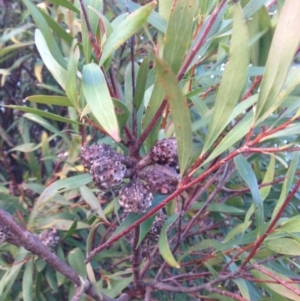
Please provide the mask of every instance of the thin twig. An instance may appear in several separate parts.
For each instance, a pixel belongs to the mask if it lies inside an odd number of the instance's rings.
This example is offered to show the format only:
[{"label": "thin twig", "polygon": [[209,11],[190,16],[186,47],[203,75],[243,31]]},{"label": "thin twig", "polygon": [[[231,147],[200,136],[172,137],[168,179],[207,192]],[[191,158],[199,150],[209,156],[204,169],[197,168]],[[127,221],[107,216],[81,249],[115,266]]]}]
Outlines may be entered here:
[{"label": "thin twig", "polygon": [[213,292],[217,293],[217,294],[226,296],[232,299],[232,300],[245,301],[249,301],[249,300],[241,296],[231,292],[224,290],[222,290],[218,288],[213,288],[209,291]]},{"label": "thin twig", "polygon": [[222,0],[220,4],[214,11],[211,15],[203,32],[202,35],[196,44],[191,50],[188,56],[185,60],[180,69],[177,75],[177,80],[181,82],[181,80],[188,69],[195,56],[196,56],[200,48],[205,44],[207,37],[219,14],[223,8],[227,1],[228,0]]},{"label": "thin twig", "polygon": [[141,253],[141,245],[138,246],[139,236],[140,232],[139,230],[139,226],[137,226],[134,230],[134,237],[132,243],[133,256],[132,257],[132,262],[133,278],[133,282],[137,298],[142,298],[143,294],[144,294],[143,283],[140,273]]},{"label": "thin twig", "polygon": [[84,19],[87,27],[89,38],[91,42],[93,48],[97,58],[99,60],[101,55],[100,51],[99,46],[97,43],[96,39],[92,31],[90,23],[88,17],[85,5],[84,6],[83,0],[79,0],[81,7]]},{"label": "thin twig", "polygon": [[252,258],[256,253],[257,250],[261,245],[265,239],[271,232],[284,211],[286,207],[287,207],[291,200],[297,192],[300,186],[300,180],[298,180],[292,191],[289,194],[278,212],[274,218],[269,225],[267,229],[264,234],[260,237],[258,239],[255,243],[252,250],[251,251],[245,260],[244,260],[239,268],[241,270],[243,270],[247,264]]},{"label": "thin twig", "polygon": [[294,287],[291,285],[289,283],[278,276],[274,274],[265,268],[264,266],[260,265],[253,263],[255,264],[252,264],[255,269],[274,279],[278,283],[282,285],[286,288],[290,290],[296,294],[296,295],[300,296],[300,290],[295,287]]}]

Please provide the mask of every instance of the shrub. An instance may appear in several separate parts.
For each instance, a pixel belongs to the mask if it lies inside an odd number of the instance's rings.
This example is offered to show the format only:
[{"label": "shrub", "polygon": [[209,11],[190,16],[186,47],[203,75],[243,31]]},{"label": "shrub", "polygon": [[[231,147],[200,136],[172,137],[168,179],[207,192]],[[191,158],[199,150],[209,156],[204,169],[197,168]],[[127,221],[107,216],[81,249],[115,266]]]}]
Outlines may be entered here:
[{"label": "shrub", "polygon": [[[18,77],[24,92],[30,82],[30,96],[25,92],[16,97],[16,83],[11,94],[19,101],[2,102],[1,148],[3,167],[1,171],[0,245],[2,266],[0,285],[0,300],[134,300],[138,299],[153,300],[298,300],[300,295],[298,270],[299,240],[299,198],[298,93],[300,78],[296,60],[300,37],[300,2],[287,0],[282,4],[275,1],[205,1],[185,0],[163,1],[80,1],[52,0],[40,3],[23,0],[18,5],[16,28],[3,30],[1,64],[8,57],[21,72],[26,67],[31,78]],[[6,67],[2,74],[2,85],[7,88],[15,69]],[[44,66],[39,68],[37,53],[31,46],[33,39]],[[42,82],[43,94],[31,86],[37,81]],[[9,50],[23,46],[22,55]],[[21,41],[21,45],[10,42],[10,36]],[[5,114],[10,114],[10,124],[5,123]],[[19,100],[26,96],[26,104]]]}]

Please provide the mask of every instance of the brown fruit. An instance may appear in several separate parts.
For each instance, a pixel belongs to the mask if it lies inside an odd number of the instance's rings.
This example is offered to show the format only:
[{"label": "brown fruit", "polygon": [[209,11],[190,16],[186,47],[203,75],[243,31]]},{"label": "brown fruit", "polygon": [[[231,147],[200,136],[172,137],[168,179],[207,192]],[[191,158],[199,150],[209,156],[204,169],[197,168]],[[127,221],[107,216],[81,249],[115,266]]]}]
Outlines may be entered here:
[{"label": "brown fruit", "polygon": [[119,202],[120,206],[124,208],[124,212],[129,212],[138,213],[145,212],[147,208],[151,206],[152,204],[153,195],[149,189],[149,187],[141,182],[138,178],[133,178],[130,183],[120,189],[119,196]]},{"label": "brown fruit", "polygon": [[170,138],[168,139],[164,139],[157,142],[155,146],[153,146],[150,152],[150,157],[151,155],[152,160],[159,164],[167,164],[171,166],[178,166],[177,142],[175,138]]},{"label": "brown fruit", "polygon": [[93,180],[96,186],[97,187],[102,190],[109,190],[118,186],[122,183],[123,180],[126,173],[126,166],[122,165],[120,161],[117,161],[105,158],[105,159],[94,161],[92,165],[91,164],[90,172],[93,178]]},{"label": "brown fruit", "polygon": [[179,176],[175,168],[166,165],[164,166],[157,164],[147,167],[140,171],[139,170],[138,176],[145,181],[146,181],[150,189],[153,193],[164,194],[170,194],[174,192],[177,188],[179,181]]},{"label": "brown fruit", "polygon": [[95,145],[87,147],[82,147],[81,152],[81,161],[85,168],[90,169],[92,165],[96,162],[104,159],[111,158],[111,159],[117,154],[109,145],[103,144],[99,144],[101,145]]}]

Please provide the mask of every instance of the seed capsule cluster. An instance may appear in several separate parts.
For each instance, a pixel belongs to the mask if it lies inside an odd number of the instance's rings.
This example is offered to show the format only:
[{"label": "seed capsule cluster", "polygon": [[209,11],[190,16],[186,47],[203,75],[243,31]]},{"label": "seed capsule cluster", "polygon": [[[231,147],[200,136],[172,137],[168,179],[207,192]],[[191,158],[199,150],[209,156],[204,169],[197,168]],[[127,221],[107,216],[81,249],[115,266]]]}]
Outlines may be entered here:
[{"label": "seed capsule cluster", "polygon": [[116,187],[120,185],[123,181],[126,173],[126,167],[121,162],[122,158],[123,157],[116,152],[108,145],[104,144],[94,145],[90,147],[83,147],[81,153],[81,159],[83,166],[89,170],[91,175],[92,175],[95,186],[102,190],[106,191]]},{"label": "seed capsule cluster", "polygon": [[165,165],[153,164],[155,165],[149,166],[144,169],[139,173],[139,177],[146,181],[150,189],[153,193],[162,194],[169,194],[175,191],[177,187],[179,179],[179,176],[175,168]]},{"label": "seed capsule cluster", "polygon": [[125,213],[126,212],[141,213],[146,211],[146,209],[152,205],[153,194],[150,190],[149,186],[145,185],[139,178],[135,177],[135,178],[131,180],[128,184],[120,189],[119,196],[119,203],[123,208]]},{"label": "seed capsule cluster", "polygon": [[[144,213],[152,204],[154,194],[170,194],[176,190],[179,181],[177,147],[176,139],[171,138],[161,140],[152,148],[147,156],[146,164],[142,167],[136,160],[120,154],[108,145],[102,144],[89,147],[83,147],[81,153],[81,158],[83,166],[88,169],[93,178],[96,187],[105,192],[112,191],[119,193],[119,203],[125,213]],[[154,223],[154,229],[158,229],[162,219],[159,213]],[[123,183],[125,178],[130,178],[127,184]],[[153,233],[157,230],[152,230]]]},{"label": "seed capsule cluster", "polygon": [[153,161],[159,164],[172,166],[174,167],[178,166],[177,144],[177,142],[175,138],[170,138],[168,139],[164,139],[157,142],[155,146],[153,146],[150,152],[151,157]]}]

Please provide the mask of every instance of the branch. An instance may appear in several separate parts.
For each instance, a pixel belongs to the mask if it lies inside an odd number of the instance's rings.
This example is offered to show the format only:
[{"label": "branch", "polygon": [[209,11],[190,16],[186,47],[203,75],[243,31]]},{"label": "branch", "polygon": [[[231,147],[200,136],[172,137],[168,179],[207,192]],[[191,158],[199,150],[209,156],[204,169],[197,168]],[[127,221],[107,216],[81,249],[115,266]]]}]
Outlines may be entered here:
[{"label": "branch", "polygon": [[[82,286],[85,293],[94,299],[98,301],[115,301],[115,299],[112,299],[102,294],[99,297],[89,281],[87,279],[83,284],[83,282],[75,271],[52,252],[45,246],[42,243],[36,236],[32,234],[28,231],[20,227],[14,220],[11,215],[2,209],[0,209],[0,216],[1,224],[8,228],[12,236],[13,236],[18,240],[18,244],[24,247],[25,249],[38,256],[49,264],[54,270],[59,272],[71,281],[77,288]],[[122,299],[123,301],[130,299]],[[117,299],[120,301],[121,299]]]},{"label": "branch", "polygon": [[218,293],[216,294],[223,295],[229,297],[233,300],[234,299],[240,301],[249,301],[249,300],[241,296],[225,290],[222,290],[217,288],[213,288],[209,291],[213,292]]}]

